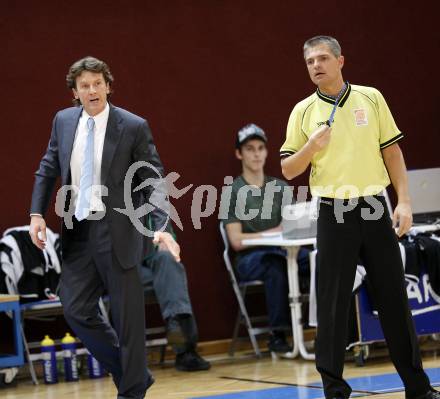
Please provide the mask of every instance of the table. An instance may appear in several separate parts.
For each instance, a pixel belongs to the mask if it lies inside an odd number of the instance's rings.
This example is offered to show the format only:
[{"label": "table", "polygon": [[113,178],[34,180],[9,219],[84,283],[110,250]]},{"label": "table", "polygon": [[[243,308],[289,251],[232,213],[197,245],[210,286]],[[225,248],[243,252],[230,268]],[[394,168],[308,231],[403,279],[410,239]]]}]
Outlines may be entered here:
[{"label": "table", "polygon": [[12,354],[0,354],[0,368],[7,368],[17,366],[21,366],[24,364],[23,343],[21,333],[21,316],[19,302],[19,295],[0,295],[0,312],[12,312],[13,330],[14,346],[15,352]]},{"label": "table", "polygon": [[[281,233],[262,233],[262,238],[248,239],[242,240],[242,244],[248,246],[279,246],[284,247],[287,251],[287,264],[289,291],[289,301],[291,309],[292,328],[294,345],[291,357],[295,357],[300,355],[307,360],[313,360],[316,356],[306,350],[304,343],[304,336],[301,309],[301,303],[300,299],[301,293],[299,289],[298,272],[297,256],[300,246],[316,244],[316,238],[294,239],[284,239]],[[416,225],[411,228],[407,235],[414,235],[420,233],[440,230],[440,224],[435,224],[431,225]]]},{"label": "table", "polygon": [[284,247],[287,251],[287,265],[289,292],[289,300],[291,311],[292,328],[293,338],[293,351],[289,357],[295,358],[299,355],[306,360],[315,360],[315,354],[309,353],[305,347],[300,298],[301,294],[299,287],[297,256],[300,247],[306,245],[312,245],[316,244],[316,238],[294,239],[284,239],[281,233],[263,233],[263,238],[248,239],[242,240],[242,244],[246,246],[279,246]]}]

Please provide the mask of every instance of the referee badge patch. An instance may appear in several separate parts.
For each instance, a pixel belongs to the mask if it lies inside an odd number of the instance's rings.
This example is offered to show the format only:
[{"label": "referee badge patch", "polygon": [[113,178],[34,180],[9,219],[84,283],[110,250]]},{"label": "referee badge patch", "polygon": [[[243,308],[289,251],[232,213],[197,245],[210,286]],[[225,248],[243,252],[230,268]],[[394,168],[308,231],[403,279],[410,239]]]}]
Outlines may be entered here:
[{"label": "referee badge patch", "polygon": [[361,126],[368,125],[368,122],[366,110],[362,109],[356,109],[355,111],[354,109],[355,122],[357,126]]}]

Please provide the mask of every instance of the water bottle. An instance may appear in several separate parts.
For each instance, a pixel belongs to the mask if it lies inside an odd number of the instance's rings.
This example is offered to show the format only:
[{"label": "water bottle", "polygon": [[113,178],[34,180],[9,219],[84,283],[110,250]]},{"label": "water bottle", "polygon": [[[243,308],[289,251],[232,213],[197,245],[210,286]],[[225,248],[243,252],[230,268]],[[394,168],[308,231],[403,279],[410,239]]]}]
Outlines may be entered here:
[{"label": "water bottle", "polygon": [[44,379],[45,384],[53,384],[58,382],[57,369],[56,353],[55,344],[53,340],[52,340],[47,334],[42,342],[41,340],[41,347],[43,367]]},{"label": "water bottle", "polygon": [[64,369],[65,381],[78,381],[79,379],[77,363],[76,348],[76,343],[75,339],[69,334],[71,333],[66,333],[65,337],[61,341],[63,351],[64,365]]},{"label": "water bottle", "polygon": [[88,352],[87,361],[89,377],[89,378],[94,379],[100,378],[104,377],[105,373],[104,370],[99,362],[89,353]]}]

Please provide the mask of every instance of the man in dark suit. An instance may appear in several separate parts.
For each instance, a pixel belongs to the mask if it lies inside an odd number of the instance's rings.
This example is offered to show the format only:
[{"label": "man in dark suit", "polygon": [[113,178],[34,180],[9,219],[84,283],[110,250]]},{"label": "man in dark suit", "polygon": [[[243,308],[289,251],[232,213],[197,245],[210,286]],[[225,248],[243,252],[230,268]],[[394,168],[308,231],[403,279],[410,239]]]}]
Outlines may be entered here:
[{"label": "man in dark suit", "polygon": [[[60,295],[66,319],[77,335],[95,357],[111,373],[118,391],[118,398],[144,398],[146,390],[154,381],[146,366],[144,327],[144,297],[136,265],[145,257],[145,237],[134,220],[136,216],[124,211],[145,205],[145,196],[151,194],[151,187],[133,191],[148,179],[158,180],[158,174],[163,175],[163,169],[146,120],[110,104],[106,100],[111,94],[113,78],[107,64],[95,58],[87,57],[73,63],[67,76],[67,84],[72,90],[76,106],[58,112],[54,119],[48,148],[35,175],[35,182],[32,196],[30,233],[34,244],[43,250],[46,237],[46,226],[44,218],[56,180],[59,176],[63,187],[69,186],[68,193],[61,205],[64,210],[62,232],[63,263],[60,287]],[[168,232],[154,232],[154,242],[164,244],[179,261],[180,248]],[[98,301],[105,290],[109,294],[112,326],[99,315]],[[163,226],[167,221],[166,211],[154,209],[155,226]],[[126,204],[128,194],[134,208]],[[135,169],[131,182],[126,179],[134,171],[133,165]]]}]

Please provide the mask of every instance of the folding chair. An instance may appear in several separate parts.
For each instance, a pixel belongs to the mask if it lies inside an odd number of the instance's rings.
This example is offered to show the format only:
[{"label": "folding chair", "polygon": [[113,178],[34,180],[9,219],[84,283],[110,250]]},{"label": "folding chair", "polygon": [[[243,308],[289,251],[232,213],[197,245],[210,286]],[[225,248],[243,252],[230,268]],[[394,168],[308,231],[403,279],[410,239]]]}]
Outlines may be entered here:
[{"label": "folding chair", "polygon": [[[25,303],[20,305],[22,321],[21,326],[21,333],[27,361],[29,365],[29,369],[33,383],[38,386],[38,381],[33,362],[42,359],[42,353],[30,353],[30,349],[39,348],[40,344],[39,342],[28,342],[25,332],[24,325],[25,320],[53,321],[54,317],[63,315],[63,308],[60,299],[51,299],[49,300],[44,300]],[[101,298],[99,301],[99,308],[104,319],[108,320],[108,313],[104,303],[109,298]],[[58,343],[59,339],[54,341]]]},{"label": "folding chair", "polygon": [[229,351],[230,356],[234,356],[235,345],[238,338],[239,329],[241,325],[245,325],[256,356],[260,357],[261,354],[256,337],[262,334],[270,333],[270,328],[267,326],[254,327],[252,323],[261,323],[265,321],[267,322],[267,316],[250,316],[247,310],[245,300],[246,294],[258,292],[264,292],[264,285],[263,281],[259,280],[244,282],[239,282],[237,278],[229,256],[229,243],[223,222],[220,222],[220,231],[224,244],[223,258],[226,266],[239,307],[237,316],[234,328],[233,335]]},{"label": "folding chair", "polygon": [[[145,328],[145,346],[148,348],[159,347],[160,353],[160,358],[159,362],[163,364],[165,357],[165,352],[168,341],[165,335],[166,331],[165,326],[160,326],[156,327],[151,327]],[[155,295],[153,286],[151,284],[143,285],[144,297],[144,304],[149,305],[156,304],[157,300]],[[111,312],[109,308],[104,308],[105,314],[101,308],[101,301],[100,303],[100,308],[103,315],[106,319],[111,325]],[[148,324],[148,319],[145,323]]]},{"label": "folding chair", "polygon": [[[166,335],[166,330],[165,326],[159,326],[155,327],[151,327],[145,328],[145,337],[146,341],[145,343],[147,348],[159,347],[160,352],[160,356],[159,363],[163,364],[165,357],[165,352],[168,341]],[[143,286],[144,292],[145,305],[153,305],[158,303],[156,298],[154,289],[152,284],[148,284]],[[148,318],[146,322],[148,326]]]},{"label": "folding chair", "polygon": [[55,299],[53,300],[47,300],[25,303],[20,305],[21,315],[22,320],[21,327],[21,331],[26,358],[28,362],[31,378],[34,384],[38,386],[38,381],[33,362],[34,361],[40,359],[40,354],[30,354],[30,348],[36,348],[40,345],[36,342],[28,342],[25,332],[25,319],[44,321],[52,321],[55,316],[63,315],[62,305],[59,299]]}]

